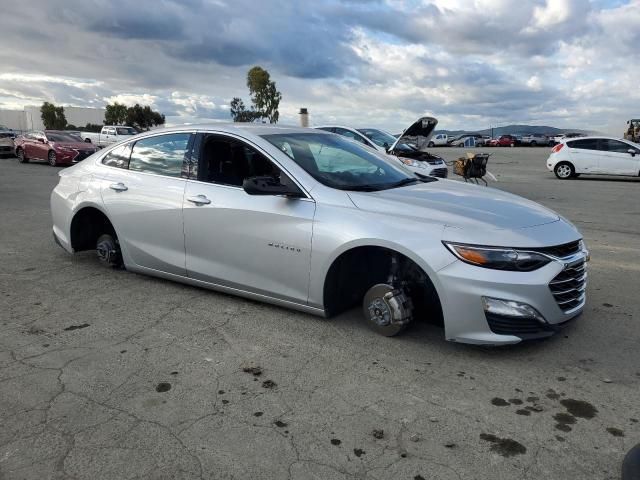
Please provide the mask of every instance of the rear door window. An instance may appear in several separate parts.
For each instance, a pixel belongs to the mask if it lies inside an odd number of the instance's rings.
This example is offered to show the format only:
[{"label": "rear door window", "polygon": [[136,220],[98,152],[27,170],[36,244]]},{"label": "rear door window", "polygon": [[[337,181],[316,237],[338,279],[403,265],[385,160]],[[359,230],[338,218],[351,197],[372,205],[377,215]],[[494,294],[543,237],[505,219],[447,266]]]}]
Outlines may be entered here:
[{"label": "rear door window", "polygon": [[126,144],[115,148],[108,153],[103,157],[102,162],[105,165],[112,167],[127,169],[128,167],[131,150],[130,144]]},{"label": "rear door window", "polygon": [[588,150],[598,150],[598,139],[584,139],[580,140],[576,140],[567,142],[567,144],[570,148]]},{"label": "rear door window", "polygon": [[139,140],[133,146],[129,163],[129,170],[154,174],[172,177],[181,177],[189,145],[189,141],[192,135],[191,133],[175,133],[173,134],[165,134]]}]

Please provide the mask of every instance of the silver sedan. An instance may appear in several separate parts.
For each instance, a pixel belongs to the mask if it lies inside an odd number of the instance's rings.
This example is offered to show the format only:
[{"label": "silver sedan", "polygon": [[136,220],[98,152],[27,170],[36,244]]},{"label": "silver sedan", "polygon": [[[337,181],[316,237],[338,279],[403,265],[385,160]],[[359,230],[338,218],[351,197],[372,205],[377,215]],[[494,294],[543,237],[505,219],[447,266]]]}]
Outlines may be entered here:
[{"label": "silver sedan", "polygon": [[396,335],[414,321],[429,321],[443,326],[446,340],[487,345],[510,344],[551,335],[582,311],[585,301],[587,252],[577,229],[561,216],[531,201],[493,189],[430,177],[419,177],[380,154],[337,135],[309,129],[234,124],[180,127],[145,133],[108,148],[61,172],[59,182],[51,194],[54,239],[69,253],[94,249],[103,264],[248,297],[329,317],[354,307],[361,308],[366,322],[383,335]]}]

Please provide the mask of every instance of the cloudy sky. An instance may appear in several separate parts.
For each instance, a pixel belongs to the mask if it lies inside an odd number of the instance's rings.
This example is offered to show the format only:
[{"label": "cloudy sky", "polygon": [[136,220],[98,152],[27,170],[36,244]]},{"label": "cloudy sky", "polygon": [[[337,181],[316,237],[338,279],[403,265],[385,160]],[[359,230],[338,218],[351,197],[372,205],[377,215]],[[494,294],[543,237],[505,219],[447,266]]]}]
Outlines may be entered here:
[{"label": "cloudy sky", "polygon": [[314,124],[333,122],[358,126],[380,126],[397,133],[422,114],[436,115],[442,128],[481,128],[512,123],[540,124],[597,130],[621,135],[625,119],[640,117],[640,0],[206,0],[32,0],[28,2],[0,1],[3,19],[0,55],[0,108],[20,108],[46,100],[65,105],[102,107],[111,101],[148,104],[166,114],[169,123],[229,119],[229,101],[235,96],[247,98],[246,71],[256,64],[268,69],[284,97],[280,105],[281,123],[297,123],[297,109],[308,106]]}]

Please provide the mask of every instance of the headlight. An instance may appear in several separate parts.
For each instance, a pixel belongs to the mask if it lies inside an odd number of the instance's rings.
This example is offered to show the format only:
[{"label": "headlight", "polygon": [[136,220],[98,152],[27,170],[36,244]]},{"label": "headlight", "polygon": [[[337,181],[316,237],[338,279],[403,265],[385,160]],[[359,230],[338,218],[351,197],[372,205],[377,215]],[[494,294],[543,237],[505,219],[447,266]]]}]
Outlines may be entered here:
[{"label": "headlight", "polygon": [[422,162],[412,159],[399,157],[400,161],[406,165],[411,167],[424,169],[427,167],[422,164]]},{"label": "headlight", "polygon": [[483,247],[468,245],[443,242],[446,247],[458,258],[466,263],[485,268],[510,271],[518,271],[527,272],[535,270],[551,262],[550,258],[542,254],[534,252],[507,248],[495,247]]},{"label": "headlight", "polygon": [[64,146],[58,146],[57,149],[61,151],[68,152],[73,152],[74,150],[72,148]]}]

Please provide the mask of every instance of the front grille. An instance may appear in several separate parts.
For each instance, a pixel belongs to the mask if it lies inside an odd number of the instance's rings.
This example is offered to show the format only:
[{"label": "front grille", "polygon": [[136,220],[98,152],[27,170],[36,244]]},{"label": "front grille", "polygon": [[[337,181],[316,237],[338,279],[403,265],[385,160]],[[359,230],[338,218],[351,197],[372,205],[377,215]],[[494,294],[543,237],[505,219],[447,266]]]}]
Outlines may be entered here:
[{"label": "front grille", "polygon": [[88,157],[94,153],[94,151],[90,150],[76,150],[77,154],[75,158],[74,157],[74,161],[79,161],[83,160]]},{"label": "front grille", "polygon": [[485,312],[485,316],[490,329],[494,334],[516,336],[524,340],[530,340],[543,339],[556,333],[568,325],[573,319],[568,320],[557,324],[552,324],[544,323],[534,319],[528,318],[508,317]]},{"label": "front grille", "polygon": [[586,262],[582,260],[564,268],[548,285],[558,305],[563,312],[570,313],[583,305],[585,301],[585,294],[587,279]]},{"label": "front grille", "polygon": [[448,174],[448,169],[446,168],[437,168],[433,170],[432,170],[430,174],[430,176],[442,178],[447,178]]},{"label": "front grille", "polygon": [[13,151],[13,148],[10,146],[0,146],[0,152],[9,152]]},{"label": "front grille", "polygon": [[528,318],[506,317],[490,313],[486,313],[486,318],[492,332],[496,334],[507,335],[517,335],[515,336],[538,334],[545,331],[554,332],[547,325],[543,324],[537,320]]},{"label": "front grille", "polygon": [[531,250],[561,258],[576,254],[581,251],[580,240],[556,246],[539,248],[532,248]]}]

